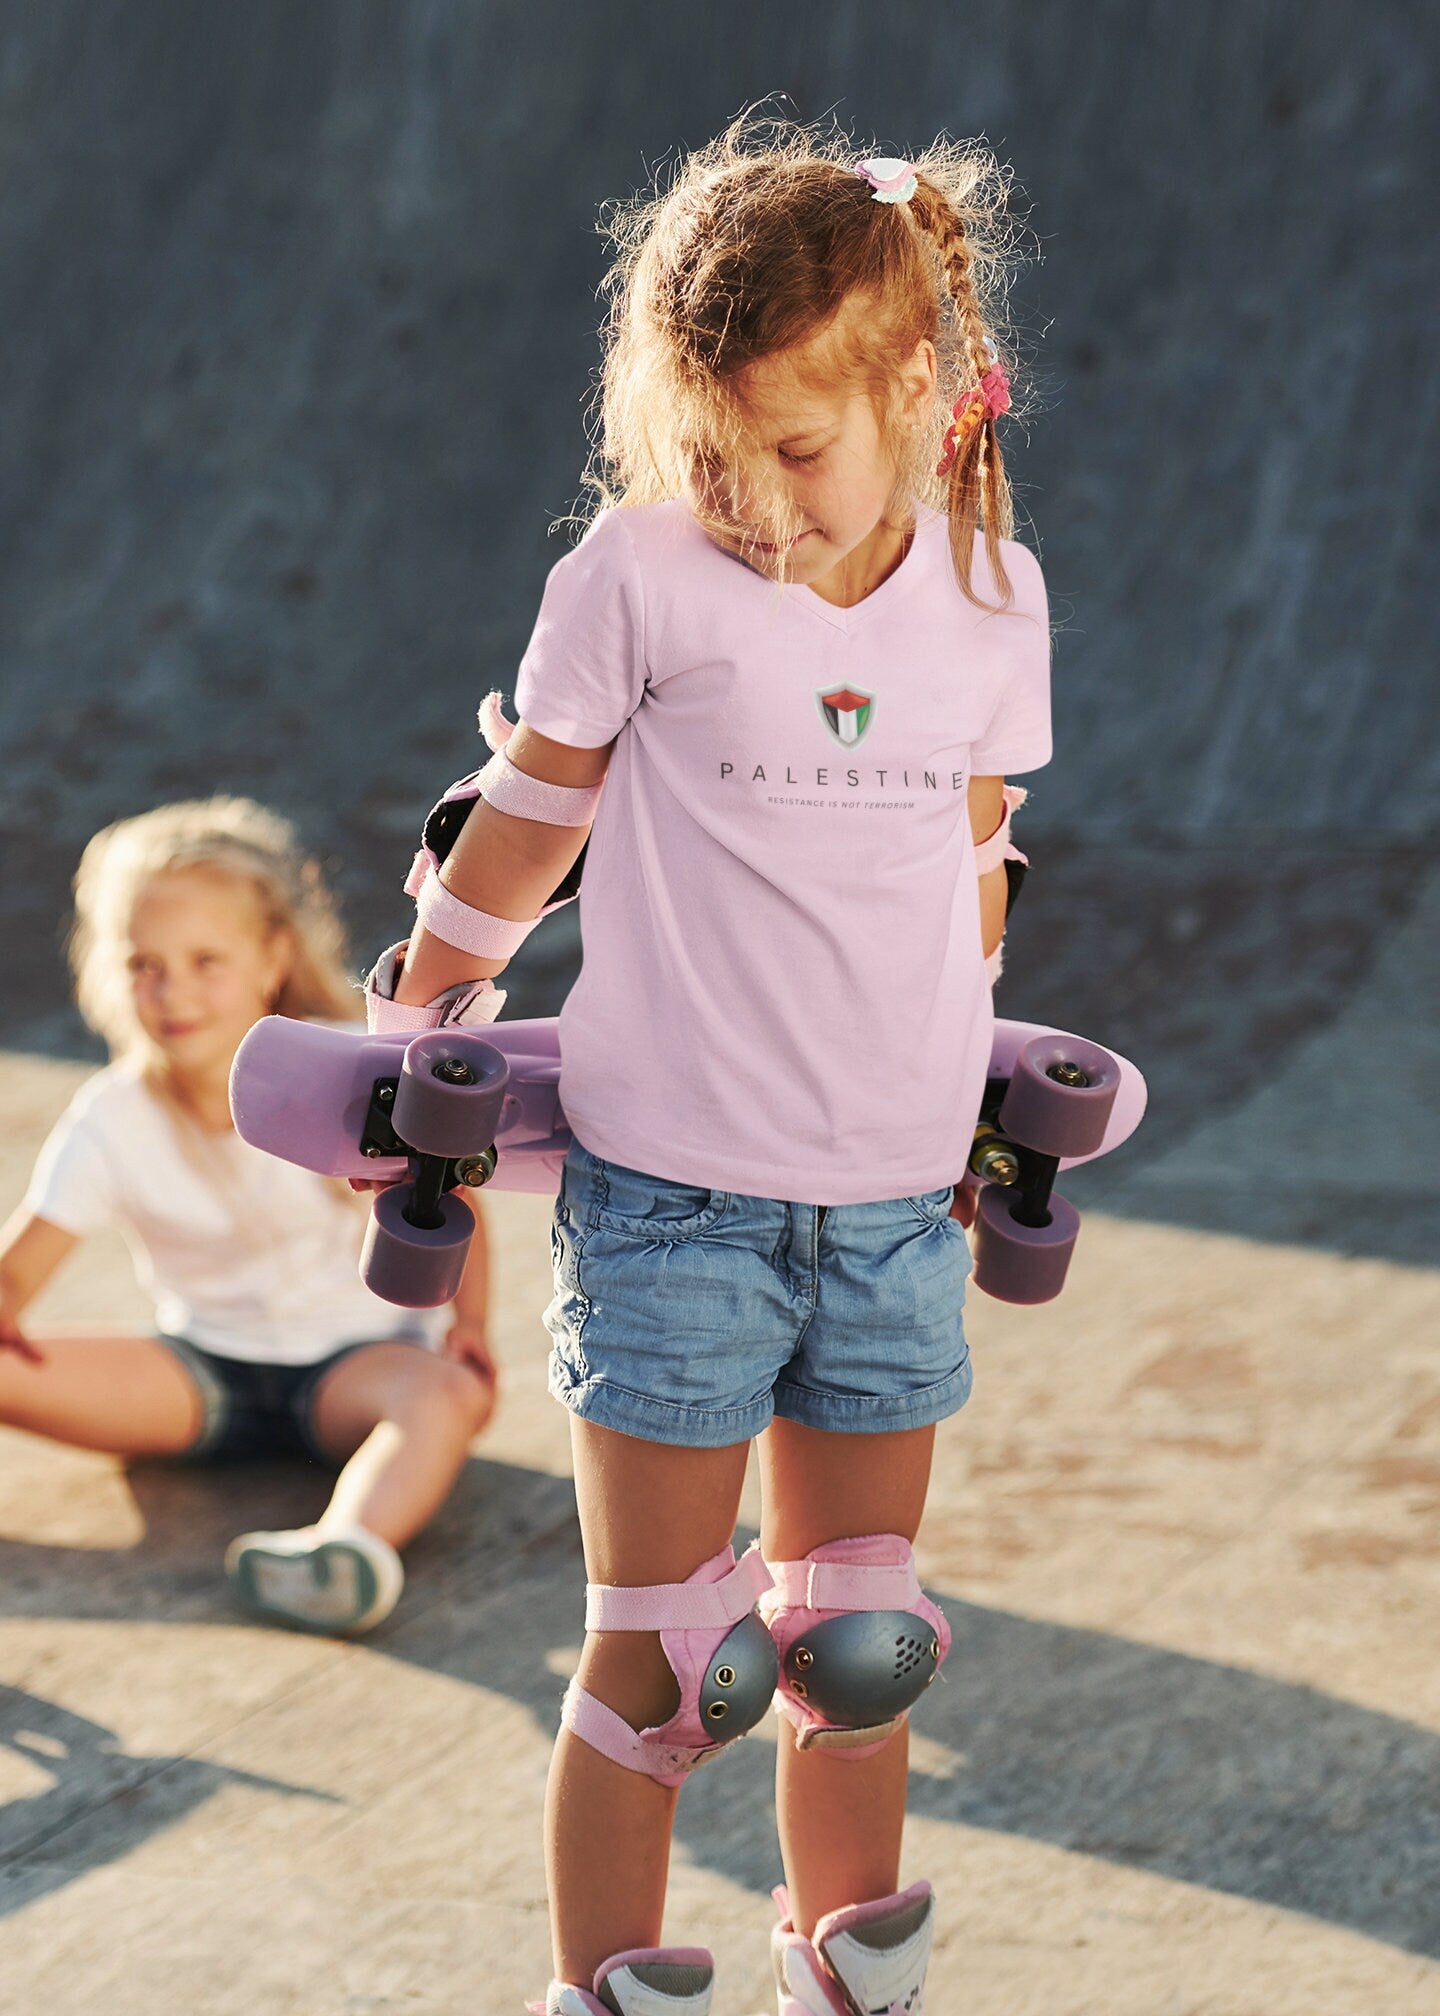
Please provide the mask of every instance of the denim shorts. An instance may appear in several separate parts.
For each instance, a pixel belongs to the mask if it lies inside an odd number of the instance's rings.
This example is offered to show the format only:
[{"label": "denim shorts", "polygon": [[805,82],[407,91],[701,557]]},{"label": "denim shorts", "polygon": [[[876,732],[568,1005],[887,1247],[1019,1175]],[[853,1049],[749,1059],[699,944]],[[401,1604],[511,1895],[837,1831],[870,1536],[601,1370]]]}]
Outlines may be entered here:
[{"label": "denim shorts", "polygon": [[[320,1383],[336,1365],[377,1340],[345,1344],[317,1361],[296,1365],[240,1360],[207,1350],[188,1339],[163,1334],[157,1338],[181,1364],[199,1389],[203,1419],[195,1442],[182,1453],[182,1462],[240,1461],[281,1456],[300,1456],[334,1469],[340,1467],[315,1434],[312,1406]],[[420,1341],[398,1335],[392,1342]]]},{"label": "denim shorts", "polygon": [[973,1382],[961,1315],[971,1255],[964,1231],[950,1216],[951,1186],[910,1197],[825,1208],[673,1183],[597,1157],[576,1141],[567,1157],[552,1229],[555,1292],[544,1319],[551,1338],[550,1391],[580,1417],[642,1439],[681,1446],[716,1447],[749,1440],[777,1416],[817,1429],[848,1433],[894,1431],[931,1425],[964,1405]]}]

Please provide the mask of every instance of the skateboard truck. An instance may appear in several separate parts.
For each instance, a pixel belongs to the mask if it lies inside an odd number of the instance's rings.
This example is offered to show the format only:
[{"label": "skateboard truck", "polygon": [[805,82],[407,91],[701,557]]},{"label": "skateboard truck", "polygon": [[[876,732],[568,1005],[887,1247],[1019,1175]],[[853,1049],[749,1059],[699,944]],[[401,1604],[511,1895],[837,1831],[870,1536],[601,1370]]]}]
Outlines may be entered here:
[{"label": "skateboard truck", "polygon": [[1030,1039],[1017,1055],[1010,1077],[988,1077],[967,1168],[982,1184],[975,1217],[975,1284],[1002,1300],[1029,1304],[1053,1299],[1062,1286],[1079,1229],[1079,1213],[1053,1187],[1063,1159],[1091,1154],[1102,1142],[1121,1081],[1117,1060],[1097,1045],[1055,1033]]},{"label": "skateboard truck", "polygon": [[[423,1032],[367,1032],[269,1015],[253,1026],[236,1055],[230,1088],[236,1127],[244,1141],[327,1178],[384,1180],[393,1186],[376,1192],[364,1261],[364,1276],[374,1292],[407,1306],[450,1300],[473,1226],[473,1215],[456,1187],[492,1181],[501,1188],[555,1196],[571,1137],[560,1094],[558,1027],[552,1019],[486,1026],[485,1032],[449,1027]],[[967,1156],[966,1183],[977,1190],[971,1240],[975,1255],[974,1285],[1005,1301],[1038,1304],[1060,1292],[1079,1215],[1055,1189],[1056,1171],[1111,1151],[1131,1135],[1145,1112],[1145,1082],[1132,1063],[1078,1036],[1033,1023],[999,1021],[995,1025],[985,1097]],[[464,1060],[473,1082],[442,1070],[448,1058]]]},{"label": "skateboard truck", "polygon": [[[399,1079],[394,1076],[375,1079],[360,1141],[361,1153],[371,1160],[405,1155],[410,1161],[410,1198],[404,1210],[406,1221],[423,1229],[436,1229],[443,1221],[438,1207],[441,1196],[458,1186],[480,1188],[490,1181],[498,1167],[499,1151],[494,1144],[469,1155],[448,1158],[420,1154],[398,1135],[393,1124],[394,1103]],[[475,1084],[475,1075],[461,1059],[449,1059],[434,1067],[434,1074],[453,1085]]]},{"label": "skateboard truck", "polygon": [[369,1160],[404,1155],[408,1163],[406,1180],[376,1196],[361,1262],[362,1276],[375,1294],[408,1306],[433,1306],[451,1299],[457,1290],[474,1226],[472,1212],[454,1193],[457,1186],[480,1187],[492,1178],[499,1160],[494,1141],[509,1079],[509,1068],[502,1054],[469,1032],[439,1030],[413,1039],[405,1050],[399,1075],[375,1079],[363,1122],[360,1151]]},{"label": "skateboard truck", "polygon": [[[1045,1154],[1011,1139],[1000,1127],[1000,1113],[1011,1080],[989,1077],[967,1166],[978,1179],[1016,1192],[1009,1211],[1016,1223],[1038,1229],[1050,1225],[1049,1202],[1062,1157],[1057,1154]],[[1072,1059],[1059,1059],[1045,1066],[1045,1076],[1060,1085],[1075,1089],[1089,1088],[1093,1080],[1084,1066]]]}]

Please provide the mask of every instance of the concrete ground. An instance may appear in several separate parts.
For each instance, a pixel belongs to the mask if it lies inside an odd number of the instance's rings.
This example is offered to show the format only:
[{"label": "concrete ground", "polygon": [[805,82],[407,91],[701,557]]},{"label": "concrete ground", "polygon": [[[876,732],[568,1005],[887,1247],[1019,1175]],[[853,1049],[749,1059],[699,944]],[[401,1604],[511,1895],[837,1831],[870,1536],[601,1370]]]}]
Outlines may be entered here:
[{"label": "concrete ground", "polygon": [[[955,1625],[956,1653],[917,1721],[907,1875],[933,1877],[943,1899],[929,2008],[983,2016],[1422,2016],[1440,2006],[1440,1280],[1433,1268],[1346,1250],[1346,1224],[1440,1222],[1435,1120],[1440,1068],[1440,879],[1345,1006],[1242,1105],[1147,1158],[1139,1147],[1070,1187],[1090,1209],[1064,1302],[1028,1313],[975,1297],[969,1323],[978,1372],[974,1401],[943,1433],[922,1569]],[[252,1523],[301,1520],[319,1503],[320,1479],[295,1469],[222,1476],[132,1468],[5,1433],[0,1492],[1,1951],[16,2016],[199,2012],[206,2016],[468,2016],[516,2009],[547,1974],[538,1808],[559,1696],[581,1637],[581,1573],[562,1414],[544,1395],[545,1202],[494,1197],[505,1406],[443,1518],[414,1550],[402,1609],[366,1643],[346,1646],[253,1627],[232,1611],[217,1569],[226,1536]],[[682,1803],[669,1934],[712,1943],[722,1966],[717,2016],[767,2010],[768,1887],[779,1878],[765,1731],[693,1783]],[[35,1144],[81,1074],[79,1067],[11,1053],[0,1068],[5,1203],[19,1192]],[[51,1293],[54,1316],[144,1319],[122,1248],[97,1243]],[[1199,1230],[1223,1198],[1237,1230]],[[1361,1074],[1377,1044],[1385,1054],[1378,1085]]]}]

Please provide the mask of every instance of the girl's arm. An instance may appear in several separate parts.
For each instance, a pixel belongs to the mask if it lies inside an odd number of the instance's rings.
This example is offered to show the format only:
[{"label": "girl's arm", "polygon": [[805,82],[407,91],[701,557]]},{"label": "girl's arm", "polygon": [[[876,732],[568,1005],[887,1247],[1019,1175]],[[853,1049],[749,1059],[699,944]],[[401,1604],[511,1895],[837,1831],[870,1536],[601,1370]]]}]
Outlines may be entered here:
[{"label": "girl's arm", "polygon": [[452,1306],[452,1320],[444,1341],[444,1354],[468,1364],[481,1378],[494,1382],[496,1375],[489,1347],[490,1260],[486,1218],[479,1194],[462,1187],[459,1193],[474,1214],[475,1226],[461,1281]]},{"label": "girl's arm", "polygon": [[[1004,935],[1008,893],[1007,877],[1003,864],[978,877],[983,954],[988,959],[999,946]],[[968,792],[968,809],[974,838],[977,844],[995,832],[1004,817],[1003,776],[972,777]]]},{"label": "girl's arm", "polygon": [[[523,921],[537,917],[580,854],[589,828],[557,826],[500,812],[481,799],[477,800],[441,870],[441,882],[463,902],[493,916]],[[397,1002],[422,1006],[458,982],[495,977],[509,961],[481,958],[448,945],[417,924],[395,992]],[[513,766],[544,782],[570,788],[593,786],[604,776],[613,744],[582,750],[541,735],[521,721],[504,750]]]},{"label": "girl's arm", "polygon": [[10,1348],[38,1363],[42,1357],[18,1327],[21,1313],[78,1243],[77,1236],[21,1208],[0,1233],[0,1348]]}]

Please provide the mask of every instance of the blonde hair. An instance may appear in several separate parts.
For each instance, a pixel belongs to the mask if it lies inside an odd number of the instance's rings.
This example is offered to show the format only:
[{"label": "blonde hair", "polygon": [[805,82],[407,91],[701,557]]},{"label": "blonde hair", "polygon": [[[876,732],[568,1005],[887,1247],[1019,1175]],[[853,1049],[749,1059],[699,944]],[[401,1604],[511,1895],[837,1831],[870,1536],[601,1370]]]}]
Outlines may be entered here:
[{"label": "blonde hair", "polygon": [[946,513],[957,580],[970,600],[975,531],[982,529],[992,578],[1004,599],[1011,593],[999,545],[1013,531],[1013,505],[994,420],[988,417],[965,437],[945,478],[935,473],[952,407],[998,361],[1011,373],[1016,363],[1004,312],[1020,229],[1008,213],[1010,177],[984,145],[939,139],[913,159],[917,186],[909,203],[880,204],[856,170],[857,145],[843,132],[745,113],[712,143],[678,162],[668,188],[608,207],[603,226],[617,255],[603,286],[609,302],[597,403],[600,427],[586,480],[599,506],[648,504],[681,495],[696,455],[727,454],[743,424],[735,403],[747,367],[826,334],[825,369],[865,382],[884,424],[903,365],[924,338],[935,344],[940,372],[932,426],[906,438],[888,429],[900,492]]},{"label": "blonde hair", "polygon": [[199,869],[231,878],[254,892],[265,938],[285,930],[293,940],[293,958],[273,1011],[297,1018],[352,1018],[357,1012],[357,996],[346,972],[343,930],[316,863],[304,857],[288,821],[249,799],[219,796],[167,805],[116,822],[96,834],[85,847],[74,881],[75,917],[67,946],[81,1013],[117,1057],[147,1054],[147,1044],[133,1006],[124,946],[129,920],[143,888],[159,875]]}]

